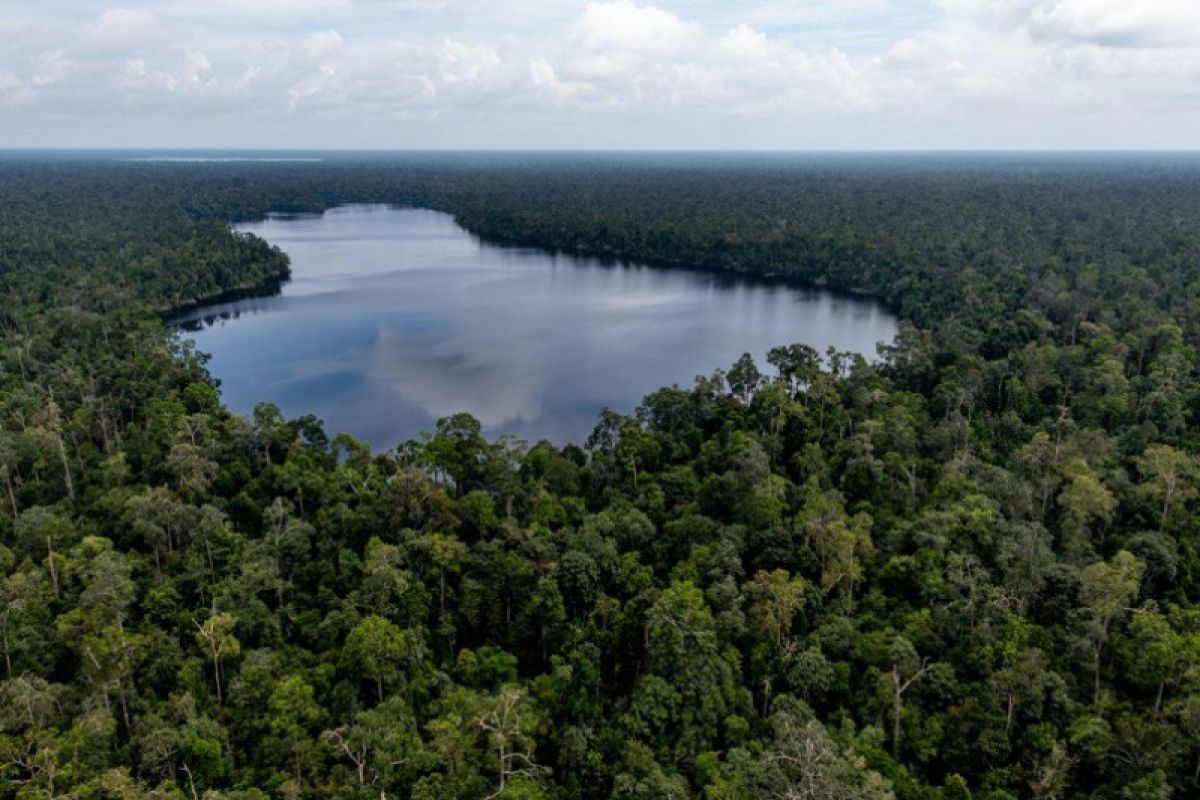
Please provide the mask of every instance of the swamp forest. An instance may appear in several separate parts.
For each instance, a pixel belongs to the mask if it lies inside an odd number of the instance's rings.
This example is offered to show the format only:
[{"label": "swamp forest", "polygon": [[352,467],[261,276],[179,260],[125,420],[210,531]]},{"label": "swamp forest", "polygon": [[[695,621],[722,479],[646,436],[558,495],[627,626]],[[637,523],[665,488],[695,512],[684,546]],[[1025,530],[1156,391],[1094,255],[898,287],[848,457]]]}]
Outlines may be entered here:
[{"label": "swamp forest", "polygon": [[[316,154],[308,161],[139,160],[116,153],[0,155],[0,798],[323,798],[711,800],[1182,800],[1200,793],[1200,157],[1144,154]],[[442,212],[483,242],[612,263],[770,279],[877,303],[896,317],[895,334],[865,354],[785,340],[682,379],[653,377],[640,403],[597,410],[585,436],[532,440],[493,435],[450,397],[424,434],[376,445],[265,401],[237,415],[223,401],[217,362],[168,319],[206,303],[277,292],[293,271],[287,252],[244,229],[274,214],[318,214],[352,203]]]}]

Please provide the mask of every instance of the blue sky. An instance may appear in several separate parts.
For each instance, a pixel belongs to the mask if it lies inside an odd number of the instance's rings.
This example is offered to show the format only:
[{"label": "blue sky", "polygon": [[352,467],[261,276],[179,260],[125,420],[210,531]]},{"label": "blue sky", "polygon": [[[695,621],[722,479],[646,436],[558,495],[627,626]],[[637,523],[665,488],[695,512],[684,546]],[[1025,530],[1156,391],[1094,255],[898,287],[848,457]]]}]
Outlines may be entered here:
[{"label": "blue sky", "polygon": [[539,148],[895,149],[992,148],[1194,148],[1200,132],[1200,2],[1185,0],[660,0],[226,0],[148,2],[91,0],[0,0],[0,147]]}]

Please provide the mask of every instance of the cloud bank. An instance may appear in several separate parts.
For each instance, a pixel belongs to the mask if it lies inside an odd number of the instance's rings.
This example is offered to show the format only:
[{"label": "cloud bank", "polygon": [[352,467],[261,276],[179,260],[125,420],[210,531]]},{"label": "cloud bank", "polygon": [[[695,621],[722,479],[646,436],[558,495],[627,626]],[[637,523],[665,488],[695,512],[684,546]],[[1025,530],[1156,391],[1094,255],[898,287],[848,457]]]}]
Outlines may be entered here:
[{"label": "cloud bank", "polygon": [[217,0],[202,4],[132,3],[120,7],[84,0],[65,6],[0,0],[0,146],[632,148],[794,148],[1195,147],[1200,120],[1200,5],[1172,0],[849,0],[836,4],[803,0],[659,0],[485,2],[481,0]]}]

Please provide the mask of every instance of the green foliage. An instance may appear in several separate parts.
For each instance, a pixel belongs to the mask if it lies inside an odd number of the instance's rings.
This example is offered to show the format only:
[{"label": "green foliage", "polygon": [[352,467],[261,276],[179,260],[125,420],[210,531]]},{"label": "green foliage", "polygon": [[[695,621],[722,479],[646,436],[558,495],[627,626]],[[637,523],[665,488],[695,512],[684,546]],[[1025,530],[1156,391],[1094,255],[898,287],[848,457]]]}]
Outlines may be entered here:
[{"label": "green foliage", "polygon": [[[339,158],[320,164],[155,165],[97,161],[0,162],[0,797],[654,798],[786,797],[939,800],[1178,798],[1200,795],[1200,595],[1197,346],[1200,341],[1200,169],[1191,157],[830,158],[558,158],[514,156]],[[780,342],[763,369],[748,357],[691,385],[653,391],[638,408],[603,412],[586,446],[487,440],[474,418],[452,414],[426,436],[383,453],[263,403],[248,420],[227,413],[203,356],[162,324],[161,313],[230,292],[267,290],[288,272],[284,254],[226,224],[271,210],[318,211],[343,201],[399,202],[440,208],[490,238],[672,265],[761,271],[877,296],[903,315],[900,333],[875,362]]]}]

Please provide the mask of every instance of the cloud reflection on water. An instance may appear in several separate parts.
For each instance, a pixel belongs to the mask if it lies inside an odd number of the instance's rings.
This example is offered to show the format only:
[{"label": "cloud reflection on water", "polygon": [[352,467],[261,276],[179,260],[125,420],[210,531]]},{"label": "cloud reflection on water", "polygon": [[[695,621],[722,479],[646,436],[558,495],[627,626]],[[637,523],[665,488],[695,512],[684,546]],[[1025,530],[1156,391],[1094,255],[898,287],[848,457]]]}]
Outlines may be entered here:
[{"label": "cloud reflection on water", "polygon": [[631,412],[645,393],[665,384],[689,385],[696,375],[727,367],[743,352],[752,352],[762,365],[768,348],[797,341],[873,354],[876,342],[894,336],[895,320],[875,303],[734,276],[601,263],[597,260],[485,245],[458,227],[449,216],[429,211],[350,206],[319,216],[276,218],[245,227],[290,253],[294,278],[277,297],[249,299],[195,312],[196,321],[221,313],[231,317],[191,334],[213,357],[210,367],[222,381],[225,398],[236,411],[247,412],[261,399],[278,403],[289,416],[314,412],[331,432],[345,430],[384,448],[431,428],[436,418],[464,410],[478,417],[490,434],[509,433],[529,439],[583,440],[604,405]]}]

